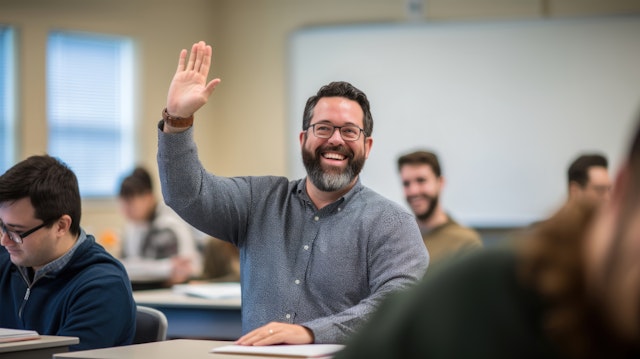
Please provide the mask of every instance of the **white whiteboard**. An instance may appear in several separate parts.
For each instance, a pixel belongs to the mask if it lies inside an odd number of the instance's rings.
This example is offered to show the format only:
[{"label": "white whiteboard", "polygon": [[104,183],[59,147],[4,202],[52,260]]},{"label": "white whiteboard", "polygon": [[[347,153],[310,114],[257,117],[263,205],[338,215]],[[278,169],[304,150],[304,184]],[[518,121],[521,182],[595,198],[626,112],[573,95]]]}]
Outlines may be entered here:
[{"label": "white whiteboard", "polygon": [[432,149],[439,154],[447,184],[441,198],[447,211],[464,223],[478,227],[520,226],[545,217],[566,199],[566,168],[581,151],[600,151],[608,156],[614,174],[624,151],[640,105],[640,16],[578,19],[478,22],[447,22],[340,26],[302,29],[291,35],[289,48],[290,134],[289,168],[291,177],[305,176],[298,139],[305,101],[321,86],[335,80],[348,81],[368,94],[374,119],[373,148],[361,176],[364,184],[397,202],[405,204],[396,167],[398,155],[420,148]]}]

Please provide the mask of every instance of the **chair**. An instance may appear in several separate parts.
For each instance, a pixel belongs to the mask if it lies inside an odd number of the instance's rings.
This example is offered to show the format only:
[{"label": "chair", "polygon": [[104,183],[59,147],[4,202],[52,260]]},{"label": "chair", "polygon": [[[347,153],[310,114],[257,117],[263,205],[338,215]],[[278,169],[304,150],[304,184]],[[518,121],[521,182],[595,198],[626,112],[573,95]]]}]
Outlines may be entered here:
[{"label": "chair", "polygon": [[138,305],[136,313],[136,329],[134,339],[132,344],[137,344],[167,340],[166,339],[168,323],[166,316],[159,310],[149,307]]}]

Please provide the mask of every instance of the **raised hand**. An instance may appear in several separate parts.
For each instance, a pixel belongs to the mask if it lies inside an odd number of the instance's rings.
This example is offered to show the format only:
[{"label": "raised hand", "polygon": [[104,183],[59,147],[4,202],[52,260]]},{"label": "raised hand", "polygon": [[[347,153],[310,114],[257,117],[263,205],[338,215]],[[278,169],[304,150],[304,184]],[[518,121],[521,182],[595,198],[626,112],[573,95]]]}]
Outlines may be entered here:
[{"label": "raised hand", "polygon": [[186,61],[187,57],[187,50],[181,50],[177,69],[169,88],[167,99],[167,111],[171,116],[187,118],[193,114],[206,103],[209,97],[221,80],[218,78],[213,79],[207,83],[207,79],[210,68],[212,55],[212,48],[203,41],[201,41],[192,45],[188,61]]}]

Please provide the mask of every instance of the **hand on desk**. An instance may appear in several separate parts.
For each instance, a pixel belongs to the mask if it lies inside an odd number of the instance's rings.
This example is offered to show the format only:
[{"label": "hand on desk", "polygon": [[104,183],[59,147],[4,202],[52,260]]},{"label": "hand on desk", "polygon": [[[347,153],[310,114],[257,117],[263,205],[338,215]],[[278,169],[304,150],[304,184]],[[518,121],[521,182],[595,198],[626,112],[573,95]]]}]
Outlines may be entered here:
[{"label": "hand on desk", "polygon": [[239,345],[254,345],[258,346],[262,345],[285,344],[311,344],[315,341],[312,332],[307,328],[300,325],[275,322],[271,322],[250,332],[239,338],[235,343]]}]

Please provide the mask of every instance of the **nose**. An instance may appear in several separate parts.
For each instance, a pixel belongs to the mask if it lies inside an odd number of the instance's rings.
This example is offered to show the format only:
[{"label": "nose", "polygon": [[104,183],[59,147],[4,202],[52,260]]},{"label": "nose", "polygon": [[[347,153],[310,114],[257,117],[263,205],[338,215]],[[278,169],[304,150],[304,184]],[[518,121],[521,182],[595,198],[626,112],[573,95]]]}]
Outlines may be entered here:
[{"label": "nose", "polygon": [[417,191],[416,192],[417,187],[415,182],[409,182],[404,184],[404,188],[405,196],[410,196],[414,195]]},{"label": "nose", "polygon": [[334,128],[334,130],[331,136],[328,140],[329,142],[333,143],[340,142],[344,142],[344,140],[342,138],[341,131],[340,133],[340,128]]},{"label": "nose", "polygon": [[13,242],[10,237],[9,238],[8,232],[2,231],[0,231],[0,245],[5,246],[6,248],[7,244],[9,244]]}]

